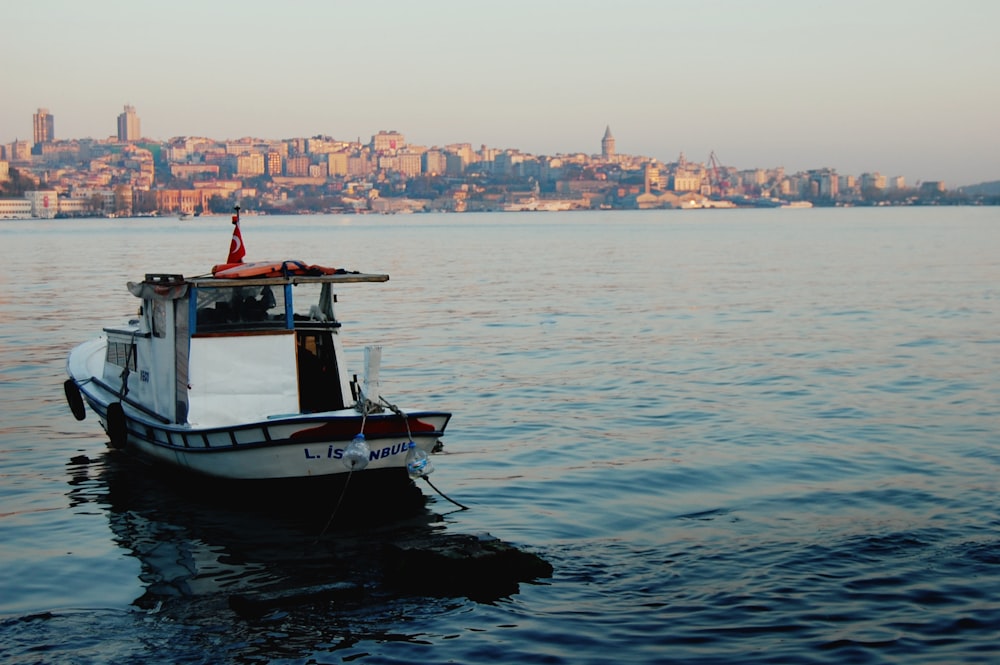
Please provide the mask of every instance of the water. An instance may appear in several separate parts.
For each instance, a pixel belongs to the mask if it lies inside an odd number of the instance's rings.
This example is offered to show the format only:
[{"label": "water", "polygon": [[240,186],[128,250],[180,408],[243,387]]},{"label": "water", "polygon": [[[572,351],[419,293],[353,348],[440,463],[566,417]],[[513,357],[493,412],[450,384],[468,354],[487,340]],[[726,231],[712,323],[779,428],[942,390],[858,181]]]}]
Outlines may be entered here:
[{"label": "water", "polygon": [[[96,420],[74,421],[62,396],[64,358],[70,347],[136,310],[123,282],[149,272],[201,273],[225,258],[231,228],[227,219],[0,222],[0,301],[0,661],[11,663],[331,663],[335,662],[764,663],[988,663],[1000,660],[1000,251],[1000,217],[995,207],[245,218],[248,260],[289,257],[392,275],[389,283],[344,288],[338,307],[357,372],[363,344],[384,344],[382,390],[387,399],[454,410],[444,453],[434,457],[434,485],[472,509],[461,512],[432,492],[429,520],[317,540],[314,527],[194,504],[110,457]],[[289,607],[249,621],[229,610],[229,596],[271,586],[305,586],[363,573],[374,547],[396,535],[395,528],[491,534],[550,561],[555,575],[491,601],[410,596],[375,589],[363,602]]]}]

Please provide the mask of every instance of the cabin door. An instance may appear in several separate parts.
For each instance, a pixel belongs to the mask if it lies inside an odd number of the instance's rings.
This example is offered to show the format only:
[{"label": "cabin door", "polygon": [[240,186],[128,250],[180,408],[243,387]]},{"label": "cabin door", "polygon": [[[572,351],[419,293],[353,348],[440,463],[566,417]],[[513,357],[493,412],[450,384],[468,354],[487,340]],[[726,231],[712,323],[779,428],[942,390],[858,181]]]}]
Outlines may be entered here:
[{"label": "cabin door", "polygon": [[296,334],[297,338],[297,357],[300,410],[304,413],[328,411],[346,408],[335,340],[331,331],[298,330]]}]

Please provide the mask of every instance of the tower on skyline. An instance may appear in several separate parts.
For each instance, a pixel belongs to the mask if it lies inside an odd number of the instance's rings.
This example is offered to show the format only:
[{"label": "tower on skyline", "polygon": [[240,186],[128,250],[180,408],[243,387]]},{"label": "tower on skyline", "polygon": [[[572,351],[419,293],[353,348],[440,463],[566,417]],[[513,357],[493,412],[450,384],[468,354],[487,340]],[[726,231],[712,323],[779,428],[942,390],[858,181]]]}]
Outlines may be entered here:
[{"label": "tower on skyline", "polygon": [[55,139],[54,126],[54,116],[50,114],[48,109],[44,108],[39,108],[33,116],[33,139],[35,145],[51,142]]},{"label": "tower on skyline", "polygon": [[610,126],[608,125],[601,141],[602,156],[605,161],[612,161],[615,156],[615,140],[610,130]]},{"label": "tower on skyline", "polygon": [[125,105],[123,113],[119,114],[117,120],[117,137],[120,142],[127,142],[136,141],[141,138],[140,125],[140,121],[134,107],[130,105]]}]

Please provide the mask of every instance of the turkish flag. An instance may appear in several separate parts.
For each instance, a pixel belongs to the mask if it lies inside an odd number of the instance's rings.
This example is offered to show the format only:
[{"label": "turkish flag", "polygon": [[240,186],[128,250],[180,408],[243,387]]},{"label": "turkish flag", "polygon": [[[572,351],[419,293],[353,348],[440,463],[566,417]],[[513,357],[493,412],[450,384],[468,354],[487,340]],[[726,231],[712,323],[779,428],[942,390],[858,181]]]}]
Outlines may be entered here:
[{"label": "turkish flag", "polygon": [[238,263],[242,263],[245,255],[245,250],[241,234],[238,218],[235,215],[233,218],[234,230],[229,251],[227,262],[231,264]]}]

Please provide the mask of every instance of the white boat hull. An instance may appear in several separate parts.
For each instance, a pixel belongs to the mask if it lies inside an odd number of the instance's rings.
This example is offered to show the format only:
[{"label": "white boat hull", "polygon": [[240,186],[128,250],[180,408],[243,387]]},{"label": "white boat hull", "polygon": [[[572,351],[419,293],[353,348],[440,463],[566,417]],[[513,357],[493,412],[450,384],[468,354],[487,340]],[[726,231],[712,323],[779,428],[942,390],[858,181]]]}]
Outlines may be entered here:
[{"label": "white boat hull", "polygon": [[[345,450],[357,434],[363,434],[370,451],[368,463],[362,473],[393,468],[403,469],[409,441],[429,454],[436,448],[451,415],[441,412],[406,412],[406,418],[388,411],[364,416],[354,409],[273,417],[258,421],[203,428],[166,422],[125,396],[121,399],[114,389],[85,371],[88,364],[103,356],[103,340],[96,340],[77,347],[70,356],[68,370],[72,381],[111,439],[112,446],[125,449],[151,462],[213,478],[232,480],[255,480],[309,478],[346,474],[351,471],[343,460]],[[120,403],[124,419],[124,437],[116,441],[115,423],[109,423],[109,406]]]},{"label": "white boat hull", "polygon": [[[196,429],[155,423],[124,405],[127,438],[124,447],[148,460],[206,476],[232,480],[284,479],[345,474],[350,471],[343,461],[344,451],[356,434],[362,433],[361,415],[354,410],[288,418],[226,428]],[[368,415],[364,427],[369,433],[365,437],[370,450],[368,465],[363,472],[392,468],[403,468],[410,437],[418,447],[429,453],[433,452],[448,420],[448,414],[430,413],[408,414],[410,435],[402,418],[390,413]],[[104,429],[109,432],[107,405],[94,399],[84,386],[81,390],[87,403],[98,416]]]}]

